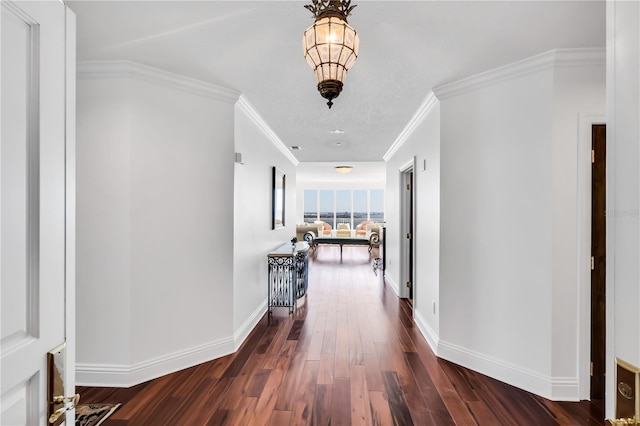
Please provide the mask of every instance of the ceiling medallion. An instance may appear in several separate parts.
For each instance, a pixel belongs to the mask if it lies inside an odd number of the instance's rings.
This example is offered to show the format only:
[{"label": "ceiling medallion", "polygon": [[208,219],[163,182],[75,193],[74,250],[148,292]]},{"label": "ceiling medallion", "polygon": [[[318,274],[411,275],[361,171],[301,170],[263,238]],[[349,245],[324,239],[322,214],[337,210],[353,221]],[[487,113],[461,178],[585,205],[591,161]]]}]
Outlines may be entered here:
[{"label": "ceiling medallion", "polygon": [[307,62],[314,71],[321,96],[328,100],[327,105],[331,108],[334,99],[341,93],[347,72],[356,61],[359,47],[359,38],[356,32],[347,22],[347,18],[355,6],[351,6],[351,0],[312,0],[312,4],[304,6],[314,14],[315,22],[305,32],[303,38],[304,56]]}]

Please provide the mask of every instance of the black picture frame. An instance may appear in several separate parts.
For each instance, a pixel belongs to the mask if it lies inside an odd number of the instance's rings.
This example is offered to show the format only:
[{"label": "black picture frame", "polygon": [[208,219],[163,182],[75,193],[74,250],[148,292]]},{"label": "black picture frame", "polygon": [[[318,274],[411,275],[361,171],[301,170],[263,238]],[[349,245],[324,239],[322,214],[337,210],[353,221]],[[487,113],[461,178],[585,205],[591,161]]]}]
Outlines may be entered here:
[{"label": "black picture frame", "polygon": [[285,228],[286,182],[286,176],[283,171],[274,166],[272,169],[272,230]]}]

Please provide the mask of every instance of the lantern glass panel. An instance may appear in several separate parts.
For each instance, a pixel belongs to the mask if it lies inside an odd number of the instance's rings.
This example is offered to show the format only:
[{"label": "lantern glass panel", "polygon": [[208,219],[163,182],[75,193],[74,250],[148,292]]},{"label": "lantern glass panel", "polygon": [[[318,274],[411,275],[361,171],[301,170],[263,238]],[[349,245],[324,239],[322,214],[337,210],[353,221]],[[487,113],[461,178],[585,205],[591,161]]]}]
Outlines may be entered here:
[{"label": "lantern glass panel", "polygon": [[332,45],[331,48],[330,57],[329,61],[333,63],[337,63],[339,62],[340,54],[342,47],[341,45]]}]

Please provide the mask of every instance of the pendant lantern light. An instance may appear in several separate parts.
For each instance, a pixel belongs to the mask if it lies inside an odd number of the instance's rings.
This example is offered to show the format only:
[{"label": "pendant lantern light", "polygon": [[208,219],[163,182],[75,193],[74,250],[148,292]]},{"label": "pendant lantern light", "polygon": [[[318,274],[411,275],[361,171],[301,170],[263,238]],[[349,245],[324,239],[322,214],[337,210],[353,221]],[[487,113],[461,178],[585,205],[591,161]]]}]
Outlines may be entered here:
[{"label": "pendant lantern light", "polygon": [[328,100],[327,105],[331,108],[333,101],[342,91],[347,72],[357,59],[359,47],[359,39],[355,30],[347,23],[347,19],[355,5],[351,7],[351,0],[312,0],[313,4],[304,6],[314,14],[315,22],[305,32],[303,38],[304,56],[307,62],[314,71],[317,82],[317,87],[322,97]]}]

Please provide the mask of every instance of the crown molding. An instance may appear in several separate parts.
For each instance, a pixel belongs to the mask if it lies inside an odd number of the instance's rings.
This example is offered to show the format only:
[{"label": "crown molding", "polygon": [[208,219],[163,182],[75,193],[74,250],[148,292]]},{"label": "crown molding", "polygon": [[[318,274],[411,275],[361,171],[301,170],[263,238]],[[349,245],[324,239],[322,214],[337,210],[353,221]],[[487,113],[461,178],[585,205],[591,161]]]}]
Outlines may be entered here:
[{"label": "crown molding", "polygon": [[606,52],[604,48],[579,48],[577,49],[555,49],[509,64],[450,83],[435,87],[432,92],[441,100],[518,77],[556,67],[605,66]]},{"label": "crown molding", "polygon": [[427,96],[411,119],[403,129],[399,135],[383,156],[384,161],[389,161],[397,151],[406,141],[415,130],[418,125],[426,118],[439,101],[433,92],[430,91]]},{"label": "crown molding", "polygon": [[207,97],[232,104],[236,102],[240,95],[237,91],[177,74],[134,62],[128,61],[86,61],[77,63],[77,75],[78,79],[120,78],[124,77],[133,78],[184,91],[190,93]]},{"label": "crown molding", "polygon": [[285,157],[295,166],[299,164],[298,160],[290,151],[270,127],[262,118],[255,109],[248,101],[244,95],[241,95],[236,103],[240,110],[244,112],[247,116],[262,132]]}]

